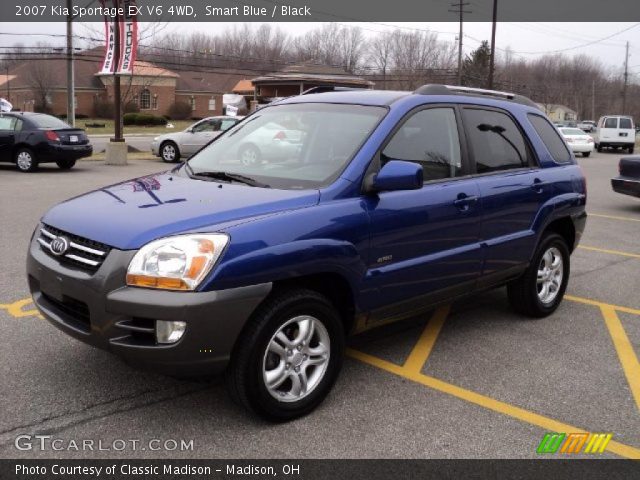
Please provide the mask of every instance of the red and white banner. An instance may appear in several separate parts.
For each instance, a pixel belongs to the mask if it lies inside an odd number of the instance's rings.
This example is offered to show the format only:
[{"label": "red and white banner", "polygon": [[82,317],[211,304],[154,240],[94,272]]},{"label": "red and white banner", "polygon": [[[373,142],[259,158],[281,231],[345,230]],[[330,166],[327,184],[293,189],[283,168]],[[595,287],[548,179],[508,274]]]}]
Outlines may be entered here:
[{"label": "red and white banner", "polygon": [[[106,46],[103,64],[101,72],[103,74],[131,75],[135,64],[138,42],[138,32],[137,19],[135,15],[129,15],[136,10],[130,7],[135,6],[135,0],[100,0],[101,6],[106,7],[109,2],[114,9],[122,9],[124,15],[118,18],[114,17],[105,16],[105,30]],[[120,47],[118,53],[116,50],[116,37],[119,33]],[[116,66],[116,59],[118,62]]]}]

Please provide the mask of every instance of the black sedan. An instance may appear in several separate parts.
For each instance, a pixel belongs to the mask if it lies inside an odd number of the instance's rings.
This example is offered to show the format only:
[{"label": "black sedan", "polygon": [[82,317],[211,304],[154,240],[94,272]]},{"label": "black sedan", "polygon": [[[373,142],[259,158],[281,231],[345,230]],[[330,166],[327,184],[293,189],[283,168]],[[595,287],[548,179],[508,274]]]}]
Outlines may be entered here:
[{"label": "black sedan", "polygon": [[640,197],[640,156],[622,158],[619,163],[619,176],[611,180],[613,190],[619,193],[633,196]]},{"label": "black sedan", "polygon": [[0,161],[15,163],[20,171],[31,172],[37,169],[40,163],[55,162],[59,168],[66,170],[71,169],[79,158],[91,156],[93,152],[93,148],[83,129],[74,128],[54,116],[39,113],[18,112],[0,113]]}]

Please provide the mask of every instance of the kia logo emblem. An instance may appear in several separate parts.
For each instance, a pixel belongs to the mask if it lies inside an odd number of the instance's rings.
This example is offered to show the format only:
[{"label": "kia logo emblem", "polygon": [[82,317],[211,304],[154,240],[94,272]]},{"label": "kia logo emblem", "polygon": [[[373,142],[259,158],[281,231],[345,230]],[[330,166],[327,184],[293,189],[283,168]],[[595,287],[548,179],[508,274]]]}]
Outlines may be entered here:
[{"label": "kia logo emblem", "polygon": [[69,248],[69,242],[67,238],[60,236],[54,238],[51,242],[49,246],[50,251],[56,256],[60,256],[66,253]]}]

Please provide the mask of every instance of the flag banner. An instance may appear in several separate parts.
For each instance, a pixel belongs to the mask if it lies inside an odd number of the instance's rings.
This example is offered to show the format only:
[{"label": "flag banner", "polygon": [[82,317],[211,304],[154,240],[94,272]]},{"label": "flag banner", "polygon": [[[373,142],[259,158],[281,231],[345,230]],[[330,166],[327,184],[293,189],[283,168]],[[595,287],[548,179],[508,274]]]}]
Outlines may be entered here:
[{"label": "flag banner", "polygon": [[[108,16],[104,16],[105,32],[105,37],[106,43],[105,54],[103,64],[101,71],[102,74],[113,74],[116,67],[115,63],[116,57],[116,29],[118,26],[114,17]],[[108,0],[100,0],[101,6],[106,8]],[[116,7],[120,0],[113,0],[113,6]]]},{"label": "flag banner", "polygon": [[136,57],[138,38],[138,32],[137,17],[135,14],[135,0],[120,0],[124,11],[124,15],[119,23],[120,35],[120,53],[117,73],[123,75],[131,75],[133,72],[133,67],[135,63]]}]

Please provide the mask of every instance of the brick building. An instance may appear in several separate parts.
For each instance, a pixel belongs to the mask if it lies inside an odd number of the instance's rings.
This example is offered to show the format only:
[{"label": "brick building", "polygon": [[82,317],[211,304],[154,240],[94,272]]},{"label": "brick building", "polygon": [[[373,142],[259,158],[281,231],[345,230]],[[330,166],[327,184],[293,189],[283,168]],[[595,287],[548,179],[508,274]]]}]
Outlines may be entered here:
[{"label": "brick building", "polygon": [[[192,105],[192,117],[199,118],[223,113],[222,95],[231,91],[243,74],[230,70],[212,72],[184,71],[175,72],[145,61],[136,61],[133,76],[123,76],[121,80],[123,103],[135,102],[141,111],[159,115],[168,115],[171,105],[178,100]],[[67,110],[66,73],[66,59],[56,56],[48,58],[40,58],[17,65],[6,74],[0,76],[0,96],[7,98],[13,105],[15,110],[29,111],[46,110],[56,115],[65,115]],[[75,60],[76,114],[97,117],[100,104],[113,104],[113,76],[100,74],[102,48],[78,53]]]}]

